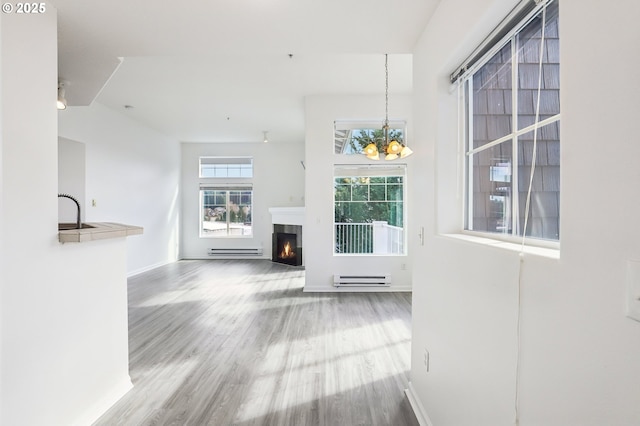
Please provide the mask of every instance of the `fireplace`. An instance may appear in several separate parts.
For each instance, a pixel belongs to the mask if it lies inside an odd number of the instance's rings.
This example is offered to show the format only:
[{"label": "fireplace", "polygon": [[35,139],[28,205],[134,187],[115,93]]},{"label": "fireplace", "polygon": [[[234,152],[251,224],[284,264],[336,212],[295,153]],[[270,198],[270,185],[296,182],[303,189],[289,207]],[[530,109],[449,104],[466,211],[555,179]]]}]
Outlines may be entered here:
[{"label": "fireplace", "polygon": [[297,225],[288,225],[274,224],[274,228],[272,236],[272,261],[275,262],[294,266],[298,266],[302,265],[302,242],[301,233],[302,227]]}]

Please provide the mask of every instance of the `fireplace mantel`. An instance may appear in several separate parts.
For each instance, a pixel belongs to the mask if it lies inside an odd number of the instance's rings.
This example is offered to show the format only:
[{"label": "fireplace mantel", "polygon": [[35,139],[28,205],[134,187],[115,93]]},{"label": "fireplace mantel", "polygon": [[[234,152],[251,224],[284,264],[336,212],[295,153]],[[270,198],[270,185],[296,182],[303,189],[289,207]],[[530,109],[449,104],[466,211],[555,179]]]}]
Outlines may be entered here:
[{"label": "fireplace mantel", "polygon": [[272,217],[272,224],[295,225],[301,226],[304,224],[305,214],[305,207],[273,207],[268,209]]}]

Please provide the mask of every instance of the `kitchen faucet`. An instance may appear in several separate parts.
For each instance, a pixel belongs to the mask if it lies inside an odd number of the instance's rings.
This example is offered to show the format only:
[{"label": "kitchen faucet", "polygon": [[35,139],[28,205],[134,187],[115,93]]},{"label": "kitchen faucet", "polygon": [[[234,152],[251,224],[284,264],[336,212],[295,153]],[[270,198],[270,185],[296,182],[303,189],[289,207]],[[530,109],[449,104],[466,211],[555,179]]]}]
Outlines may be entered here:
[{"label": "kitchen faucet", "polygon": [[77,220],[76,229],[81,229],[81,208],[79,203],[73,196],[66,194],[58,194],[59,199],[61,197],[68,198],[75,202],[77,206]]}]

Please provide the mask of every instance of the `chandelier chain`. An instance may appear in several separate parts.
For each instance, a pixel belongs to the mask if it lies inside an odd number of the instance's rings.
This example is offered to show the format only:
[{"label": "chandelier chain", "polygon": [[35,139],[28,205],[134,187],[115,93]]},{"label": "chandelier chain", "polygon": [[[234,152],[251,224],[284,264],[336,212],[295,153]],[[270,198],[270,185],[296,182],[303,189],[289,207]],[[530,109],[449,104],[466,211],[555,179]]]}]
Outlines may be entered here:
[{"label": "chandelier chain", "polygon": [[374,133],[371,140],[363,149],[365,156],[372,160],[379,160],[381,152],[386,160],[394,160],[400,158],[404,158],[412,154],[412,150],[404,144],[402,140],[403,132],[399,131],[398,140],[394,139],[390,141],[390,135],[389,116],[388,112],[389,106],[389,79],[388,54],[385,53],[385,115],[384,124],[382,128],[383,136],[382,140]]},{"label": "chandelier chain", "polygon": [[388,78],[389,80],[388,73],[388,54],[385,54],[385,126],[388,126],[389,123],[388,118]]}]

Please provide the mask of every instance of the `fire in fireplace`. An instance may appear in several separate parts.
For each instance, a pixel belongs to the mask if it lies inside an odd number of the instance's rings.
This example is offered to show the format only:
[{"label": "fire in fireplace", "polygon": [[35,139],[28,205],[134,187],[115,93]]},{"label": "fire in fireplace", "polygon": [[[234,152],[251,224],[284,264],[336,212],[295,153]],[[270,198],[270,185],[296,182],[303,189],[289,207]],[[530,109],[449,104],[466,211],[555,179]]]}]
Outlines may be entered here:
[{"label": "fire in fireplace", "polygon": [[289,258],[297,256],[296,255],[296,254],[291,247],[291,245],[289,241],[287,241],[284,245],[283,250],[280,252],[279,257],[285,259]]},{"label": "fire in fireplace", "polygon": [[298,234],[296,233],[274,231],[272,239],[273,239],[272,261],[286,264],[296,266],[302,265],[302,248],[298,239]]}]

